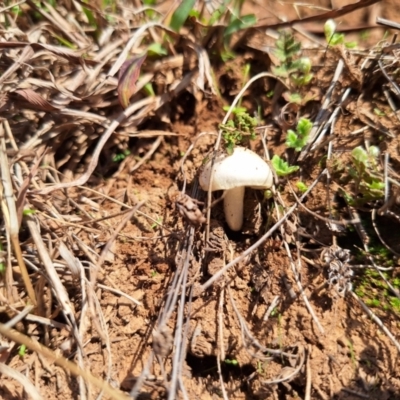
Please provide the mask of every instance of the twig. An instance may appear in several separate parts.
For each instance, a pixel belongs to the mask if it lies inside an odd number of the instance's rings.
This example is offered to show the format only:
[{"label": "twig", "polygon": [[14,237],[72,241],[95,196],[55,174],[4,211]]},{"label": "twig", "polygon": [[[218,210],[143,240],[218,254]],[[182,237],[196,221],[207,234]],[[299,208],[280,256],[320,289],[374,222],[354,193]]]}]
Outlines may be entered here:
[{"label": "twig", "polygon": [[[222,394],[222,398],[225,400],[229,400],[229,398],[226,391],[222,375],[221,366],[221,355],[219,354],[216,358],[217,363],[217,367],[220,384],[220,386]],[[225,359],[224,357],[223,359]]]},{"label": "twig", "polygon": [[372,210],[371,217],[372,225],[379,239],[385,248],[398,257],[400,257],[400,253],[397,252],[389,246],[383,238],[379,230],[376,221],[376,217],[377,211],[375,208]]},{"label": "twig", "polygon": [[280,378],[279,378],[272,380],[267,381],[263,381],[261,382],[265,385],[269,385],[276,384],[289,381],[293,379],[300,371],[303,366],[305,361],[306,354],[304,347],[300,345],[298,345],[299,353],[296,358],[300,358],[298,362],[298,366],[295,368],[293,370],[289,375],[285,375]]},{"label": "twig", "polygon": [[[87,287],[88,298],[90,306],[92,306],[92,318],[96,321],[95,325],[104,343],[107,356],[107,371],[105,375],[105,380],[108,384],[111,378],[112,368],[113,363],[112,360],[112,356],[111,343],[108,329],[108,325],[105,318],[100,302],[93,287],[89,281],[86,277],[82,267],[81,274],[81,285]],[[103,390],[97,397],[98,400],[102,397]]]},{"label": "twig", "polygon": [[223,331],[223,308],[225,291],[223,286],[220,291],[219,297],[218,312],[219,339],[218,341],[219,343],[219,356],[221,360],[225,360],[224,338]]},{"label": "twig", "polygon": [[318,319],[310,303],[309,302],[301,283],[299,275],[296,269],[296,267],[292,257],[291,254],[288,243],[285,241],[283,241],[289,260],[296,283],[299,289],[300,293],[307,308],[309,312],[321,333],[323,334],[325,333],[323,328]]},{"label": "twig", "polygon": [[232,293],[228,285],[228,291],[229,297],[231,304],[236,316],[241,330],[242,340],[247,352],[253,357],[261,359],[271,359],[271,357],[253,353],[248,350],[247,345],[249,341],[253,346],[257,348],[263,353],[271,354],[275,356],[283,356],[289,358],[297,358],[297,356],[280,350],[268,348],[262,345],[253,335],[249,329],[243,317],[237,307],[236,303],[233,298]]},{"label": "twig", "polygon": [[102,390],[114,400],[131,400],[131,398],[113,388],[108,384],[92,375],[91,373],[84,369],[79,368],[76,364],[63,357],[58,355],[48,348],[29,337],[20,333],[15,330],[7,328],[2,324],[0,324],[0,334],[8,338],[13,341],[24,345],[31,350],[36,352],[50,359],[55,364],[63,368],[76,376],[81,376],[96,387]]},{"label": "twig", "polygon": [[[184,351],[186,348],[186,344],[182,342],[183,324],[183,320],[186,301],[185,302],[186,292],[186,288],[189,266],[189,258],[186,258],[184,264],[183,269],[181,272],[182,278],[181,285],[172,289],[175,291],[181,291],[181,296],[177,313],[177,319],[174,338],[174,347],[175,349],[172,362],[173,361],[170,385],[168,395],[168,400],[174,400],[176,397],[176,392],[178,381],[181,381],[182,363],[184,356]],[[186,254],[190,257],[192,250],[194,235],[194,228],[191,226],[188,245]],[[168,311],[171,312],[172,308]]]},{"label": "twig", "polygon": [[275,297],[271,303],[264,316],[263,319],[264,322],[268,320],[270,315],[275,308],[278,304],[280,300],[279,296],[275,296]]},{"label": "twig", "polygon": [[[78,345],[78,359],[79,367],[83,369],[84,368],[83,361],[83,349],[82,340],[74,313],[74,310],[65,287],[62,283],[61,280],[56,271],[50,256],[45,246],[39,230],[33,216],[28,216],[26,219],[28,228],[31,234],[33,240],[37,248],[39,256],[45,268],[51,286],[67,320],[71,324],[74,337]],[[80,392],[81,396],[84,396],[84,392],[82,387],[80,384]],[[78,381],[81,382],[81,375],[78,375]]]},{"label": "twig", "polygon": [[344,66],[344,62],[340,58],[337,66],[329,88],[326,94],[320,110],[314,122],[313,127],[309,135],[308,145],[302,150],[298,158],[299,162],[300,161],[305,158],[306,155],[316,139],[319,129],[322,127],[326,120],[328,115],[327,112],[329,107],[331,103],[331,97],[334,89],[342,73]]},{"label": "twig", "polygon": [[13,328],[17,323],[21,321],[31,312],[34,307],[35,306],[26,306],[24,309],[13,318],[3,325],[8,328]]},{"label": "twig", "polygon": [[387,27],[396,29],[400,30],[400,24],[383,18],[379,17],[376,18],[376,23],[380,25],[386,26]]},{"label": "twig", "polygon": [[370,396],[356,391],[352,390],[348,388],[342,388],[341,390],[348,393],[359,397],[362,398],[366,399],[370,399]]},{"label": "twig", "polygon": [[97,283],[97,287],[98,287],[104,290],[107,290],[113,293],[117,294],[126,298],[136,305],[141,306],[142,306],[142,303],[134,298],[123,292],[117,289],[112,288],[108,286],[103,285],[99,283]]},{"label": "twig", "polygon": [[312,374],[310,361],[312,349],[311,345],[308,345],[307,355],[306,368],[306,380],[305,395],[304,400],[311,400],[311,394],[312,378]]},{"label": "twig", "polygon": [[151,147],[146,153],[132,168],[129,172],[131,173],[135,171],[141,167],[146,161],[150,159],[162,142],[163,140],[163,136],[158,136],[156,140],[153,143]]},{"label": "twig", "polygon": [[3,125],[1,122],[0,127],[0,168],[1,172],[0,195],[3,214],[6,224],[6,229],[9,234],[11,243],[21,271],[22,278],[30,300],[34,306],[37,304],[34,290],[25,264],[23,258],[18,235],[19,235],[18,217],[13,192],[9,166],[7,160],[6,149]]}]

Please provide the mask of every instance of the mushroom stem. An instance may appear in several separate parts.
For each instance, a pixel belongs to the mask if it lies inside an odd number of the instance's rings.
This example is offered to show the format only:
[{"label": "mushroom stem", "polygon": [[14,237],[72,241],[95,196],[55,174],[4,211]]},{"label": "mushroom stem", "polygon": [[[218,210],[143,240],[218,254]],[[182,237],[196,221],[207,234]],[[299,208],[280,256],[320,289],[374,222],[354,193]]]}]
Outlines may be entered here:
[{"label": "mushroom stem", "polygon": [[242,228],[243,222],[244,196],[245,192],[245,186],[241,186],[231,189],[225,191],[224,202],[224,210],[226,221],[230,229],[234,231],[238,231]]}]

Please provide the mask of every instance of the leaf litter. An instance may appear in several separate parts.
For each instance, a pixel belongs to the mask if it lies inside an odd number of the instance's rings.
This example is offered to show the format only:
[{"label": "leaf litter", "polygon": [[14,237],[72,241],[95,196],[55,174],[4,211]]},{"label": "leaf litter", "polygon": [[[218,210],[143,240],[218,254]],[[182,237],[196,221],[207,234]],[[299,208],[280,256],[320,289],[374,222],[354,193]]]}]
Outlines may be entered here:
[{"label": "leaf litter", "polygon": [[[242,21],[235,8],[220,8],[212,2],[203,5],[203,18],[219,19],[212,27],[191,13],[195,2],[134,8],[114,2],[104,6],[77,2],[26,2],[4,9],[1,19],[1,140],[2,270],[0,289],[1,397],[22,397],[25,390],[35,398],[203,398],[394,398],[400,391],[396,365],[400,348],[398,244],[390,238],[398,227],[398,95],[396,38],[368,43],[367,50],[322,46],[299,29],[295,36],[313,66],[307,84],[324,95],[298,98],[290,81],[275,77],[268,58],[277,36],[261,33],[261,28],[281,28],[289,23],[252,24],[268,10],[250,2],[244,5]],[[271,200],[251,190],[246,193],[247,215],[243,234],[234,235],[225,228],[220,199],[199,191],[196,176],[206,157],[212,157],[225,146],[219,125],[226,123],[238,104],[256,115],[261,122],[251,147],[268,159],[278,156],[288,173],[276,178]],[[292,5],[284,5],[291,22],[311,22],[323,34],[323,22],[377,2],[371,1],[331,10],[306,7],[308,17],[299,17]],[[303,117],[314,122],[308,139],[295,151],[286,149],[286,135]],[[246,64],[251,66],[252,76],[243,81]],[[301,179],[305,190],[297,195],[294,188]],[[229,44],[236,52],[234,60],[226,51]],[[17,351],[22,344],[28,349],[24,355]],[[230,108],[224,119],[223,106]]]}]

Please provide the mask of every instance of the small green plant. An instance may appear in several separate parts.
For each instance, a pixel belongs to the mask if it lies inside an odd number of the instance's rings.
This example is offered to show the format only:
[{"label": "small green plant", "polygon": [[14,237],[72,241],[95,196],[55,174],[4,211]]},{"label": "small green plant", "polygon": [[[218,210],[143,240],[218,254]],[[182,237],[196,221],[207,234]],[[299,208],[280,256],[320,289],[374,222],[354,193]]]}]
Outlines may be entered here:
[{"label": "small green plant", "polygon": [[151,278],[155,278],[158,274],[159,273],[155,270],[151,270]]},{"label": "small green plant", "polygon": [[263,375],[264,374],[263,363],[262,361],[257,361],[257,365],[256,369],[258,374],[261,375]]},{"label": "small green plant", "polygon": [[[232,109],[232,114],[235,115],[236,115],[248,112],[247,111],[247,109],[245,107],[237,106]],[[223,106],[223,110],[226,112],[229,111],[230,107],[231,106]]]},{"label": "small green plant", "polygon": [[290,85],[296,87],[304,86],[309,84],[314,75],[311,72],[311,60],[307,57],[300,57],[301,47],[301,43],[296,41],[292,33],[284,30],[279,33],[279,37],[276,43],[276,47],[274,54],[279,60],[281,64],[278,66],[272,68],[272,72],[277,76],[285,78],[288,78]]},{"label": "small green plant", "polygon": [[164,56],[168,54],[168,52],[165,48],[161,43],[155,43],[150,44],[147,49],[148,55],[149,56],[157,56],[159,57]]},{"label": "small green plant", "polygon": [[162,226],[162,217],[157,217],[155,222],[151,225],[151,229],[153,229],[153,230],[160,226],[161,224]]},{"label": "small green plant", "polygon": [[306,118],[301,118],[298,122],[296,129],[296,131],[288,130],[286,140],[286,145],[290,148],[294,148],[296,152],[301,151],[303,147],[307,144],[310,132],[313,126],[311,121]]},{"label": "small green plant", "polygon": [[278,308],[276,307],[274,307],[273,310],[272,310],[270,315],[272,316],[270,317],[276,317],[274,316],[278,315]]},{"label": "small green plant", "polygon": [[400,299],[399,299],[396,297],[391,297],[390,302],[390,303],[394,310],[396,310],[397,313],[400,314]]},{"label": "small green plant", "polygon": [[376,113],[376,115],[381,117],[386,115],[385,112],[384,112],[377,108],[376,109],[375,107],[373,111],[375,115]]},{"label": "small green plant", "polygon": [[182,0],[177,8],[172,15],[169,27],[178,33],[187,21],[189,16],[192,23],[202,25],[196,31],[197,36],[196,39],[199,44],[206,38],[209,33],[210,29],[214,29],[216,24],[224,27],[216,39],[213,44],[214,48],[214,53],[224,61],[236,57],[230,47],[230,43],[233,35],[238,32],[252,26],[258,21],[254,14],[250,14],[242,15],[242,11],[244,0],[224,0],[214,12],[208,17],[205,13],[206,7],[202,6],[200,11],[195,8],[196,0]]},{"label": "small green plant", "polygon": [[353,344],[349,339],[348,341],[348,345],[351,361],[355,370],[357,369],[357,364],[355,352]]},{"label": "small green plant", "polygon": [[385,186],[382,175],[379,171],[378,161],[379,153],[379,149],[375,146],[370,146],[368,151],[359,146],[354,149],[351,154],[352,158],[352,165],[348,170],[350,177],[354,180],[357,199],[350,198],[350,201],[353,205],[383,198]]},{"label": "small green plant", "polygon": [[23,211],[23,216],[27,216],[34,215],[36,212],[36,210],[28,208],[25,208]]},{"label": "small green plant", "polygon": [[237,360],[235,359],[225,359],[224,362],[225,364],[234,366],[238,366],[239,364]]},{"label": "small green plant", "polygon": [[144,91],[148,97],[155,97],[155,94],[153,86],[151,82],[150,82],[146,84],[145,84],[143,88]]},{"label": "small green plant", "polygon": [[266,199],[267,200],[272,198],[273,196],[273,192],[269,189],[268,189],[264,191],[264,199]]},{"label": "small green plant", "polygon": [[18,354],[22,359],[26,354],[26,345],[22,344],[23,345],[19,346],[18,350]]},{"label": "small green plant", "polygon": [[274,95],[274,90],[270,90],[266,93],[266,97],[268,98],[272,98]]},{"label": "small green plant", "polygon": [[233,119],[229,120],[226,124],[220,124],[219,127],[222,131],[222,137],[224,141],[226,150],[228,154],[232,154],[233,150],[236,145],[243,144],[247,141],[256,139],[256,133],[255,129],[258,124],[257,118],[252,117],[246,112],[236,112]]},{"label": "small green plant", "polygon": [[123,161],[126,157],[127,156],[130,154],[130,150],[126,149],[120,153],[116,154],[113,158],[113,162],[119,162]]},{"label": "small green plant", "polygon": [[336,24],[332,19],[328,19],[330,20],[327,20],[324,26],[324,32],[327,43],[330,46],[336,46],[342,44],[343,44],[348,48],[354,48],[357,46],[357,42],[346,42],[345,39],[345,35],[342,33],[337,33],[336,30]]},{"label": "small green plant", "polygon": [[[23,15],[23,11],[21,10],[20,6],[16,5],[17,6],[14,6],[10,9],[11,13],[15,15],[16,16],[21,16]],[[8,7],[11,6],[11,1],[9,0],[10,1],[5,1],[5,5]]]},{"label": "small green plant", "polygon": [[308,189],[307,185],[303,182],[302,181],[298,181],[296,184],[297,189],[302,193],[305,193]]},{"label": "small green plant", "polygon": [[291,166],[277,155],[274,155],[271,161],[273,167],[275,171],[278,176],[283,177],[288,175],[298,170],[300,166]]},{"label": "small green plant", "polygon": [[[381,313],[385,316],[387,316],[387,311],[400,316],[400,301],[391,291],[388,285],[377,270],[371,268],[367,268],[363,272],[357,279],[354,290],[357,295],[362,298],[366,305],[376,308],[376,312]],[[384,246],[377,244],[370,247],[369,255],[372,255],[377,263],[382,266],[387,267],[393,266],[393,256]],[[393,271],[383,271],[382,273],[384,278],[391,283],[394,289],[398,291],[400,288],[400,278],[396,277]],[[355,258],[362,263],[365,260],[366,254],[362,251]]]},{"label": "small green plant", "polygon": [[381,304],[379,300],[380,299],[373,298],[375,299],[367,299],[365,300],[365,304],[371,307],[379,307]]}]

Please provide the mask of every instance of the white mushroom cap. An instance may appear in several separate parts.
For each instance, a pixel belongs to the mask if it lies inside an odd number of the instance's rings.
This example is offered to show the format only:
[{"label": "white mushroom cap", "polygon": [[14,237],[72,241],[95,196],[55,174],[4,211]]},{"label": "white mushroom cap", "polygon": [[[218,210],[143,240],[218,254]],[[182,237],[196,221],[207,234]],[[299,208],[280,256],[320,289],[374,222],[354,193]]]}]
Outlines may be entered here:
[{"label": "white mushroom cap", "polygon": [[[271,187],[273,182],[273,176],[269,166],[262,158],[252,151],[243,147],[235,147],[232,155],[222,154],[216,157],[213,168],[214,172],[211,187],[211,191],[222,190],[226,190],[224,201],[225,218],[229,227],[233,230],[240,230],[243,223],[243,212],[244,188],[249,187],[257,189],[267,189]],[[203,190],[208,191],[210,186],[211,168],[211,159],[205,166],[199,177],[199,183]]]}]

